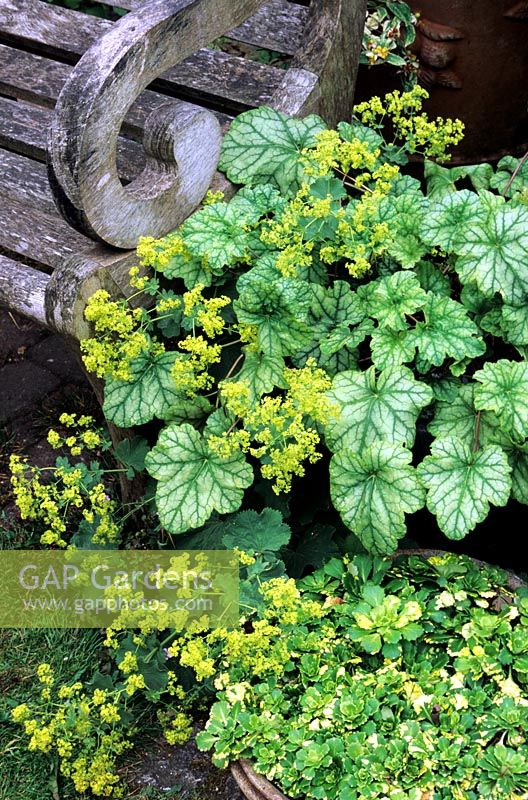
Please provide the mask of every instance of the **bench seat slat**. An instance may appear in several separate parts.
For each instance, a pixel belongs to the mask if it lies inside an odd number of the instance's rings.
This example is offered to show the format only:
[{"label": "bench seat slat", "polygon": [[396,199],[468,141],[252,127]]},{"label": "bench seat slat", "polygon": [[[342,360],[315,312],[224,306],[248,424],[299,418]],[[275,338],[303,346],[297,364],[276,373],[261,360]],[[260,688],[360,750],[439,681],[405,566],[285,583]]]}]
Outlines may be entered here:
[{"label": "bench seat slat", "polygon": [[0,304],[13,308],[42,325],[46,325],[45,306],[45,292],[49,280],[48,276],[28,266],[14,261],[7,257],[0,254]]},{"label": "bench seat slat", "polygon": [[[284,79],[284,71],[270,66],[214,50],[202,49],[167,72],[155,85],[167,89],[179,97],[194,99],[199,98],[212,105],[229,105],[234,112],[245,108],[267,104]],[[49,5],[40,0],[2,0],[0,7],[0,30],[5,41],[65,60],[76,61],[89,48],[92,43],[112,27],[112,22],[67,9]]]},{"label": "bench seat slat", "polygon": [[47,171],[44,164],[0,148],[0,178],[2,190],[7,192],[7,196],[22,200],[28,199],[33,202],[37,202],[43,211],[54,213],[56,211],[47,176]]},{"label": "bench seat slat", "polygon": [[38,267],[42,266],[50,271],[57,267],[68,257],[93,250],[94,245],[93,241],[74,230],[60,217],[59,212],[43,211],[38,201],[27,198],[23,200],[7,196],[7,190],[2,184],[0,175],[0,192],[2,196],[2,202],[0,206],[0,251],[14,258],[19,257]]},{"label": "bench seat slat", "polygon": [[[307,17],[307,8],[285,0],[269,0],[258,12],[238,27],[227,33],[226,37],[236,41],[262,48],[270,49],[285,55],[294,55],[300,43],[303,30]],[[119,0],[119,7],[128,11],[137,10],[149,0]],[[112,7],[117,4],[113,0],[94,0],[97,4]]]},{"label": "bench seat slat", "polygon": [[[19,50],[13,47],[0,44],[0,93],[16,99],[20,99],[48,107],[53,109],[61,90],[74,67],[45,57]],[[128,111],[123,127],[123,133],[127,136],[140,140],[147,116],[162,105],[173,99],[165,95],[147,90],[141,94]],[[214,111],[221,125],[225,125],[232,119],[228,115]]]}]

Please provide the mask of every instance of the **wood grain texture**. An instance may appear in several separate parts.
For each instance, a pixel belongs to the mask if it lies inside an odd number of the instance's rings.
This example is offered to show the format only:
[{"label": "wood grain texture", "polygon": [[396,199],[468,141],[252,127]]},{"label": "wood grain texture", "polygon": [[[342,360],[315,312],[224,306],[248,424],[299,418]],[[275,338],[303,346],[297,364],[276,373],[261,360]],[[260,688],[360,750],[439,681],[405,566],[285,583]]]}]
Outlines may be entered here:
[{"label": "wood grain texture", "polygon": [[41,209],[37,201],[32,202],[28,197],[22,200],[4,196],[0,205],[0,251],[10,257],[16,258],[18,256],[31,265],[43,268],[50,271],[61,264],[66,257],[83,252],[94,246],[89,239],[72,229],[57,213],[47,213]]},{"label": "wood grain texture", "polygon": [[45,292],[49,280],[48,276],[30,267],[12,260],[0,254],[0,304],[12,309],[32,319],[43,326],[47,324],[45,312]]},{"label": "wood grain texture", "polygon": [[49,141],[49,177],[59,207],[70,224],[94,238],[122,248],[133,248],[142,235],[160,236],[178,226],[197,206],[209,186],[218,161],[221,137],[218,121],[210,112],[182,103],[155,111],[147,120],[145,142],[147,161],[144,173],[125,189],[118,178],[115,163],[115,151],[118,134],[129,107],[142,90],[169,67],[247,16],[259,6],[259,0],[226,0],[220,6],[217,0],[155,0],[151,4],[123,18],[85,54],[65,84],[58,101]]},{"label": "wood grain texture", "polygon": [[[52,124],[53,114],[51,110],[28,104],[24,102],[18,102],[0,97],[0,146],[9,150],[39,161],[46,161],[47,153],[47,136]],[[135,142],[125,138],[120,137],[118,143],[117,167],[119,176],[125,183],[129,183],[141,173],[145,163],[145,154],[142,146]]]},{"label": "wood grain texture", "polygon": [[[236,112],[266,103],[281,83],[283,71],[271,66],[254,62],[216,50],[208,50],[205,46],[221,34],[217,34],[193,50],[181,55],[177,64],[164,75],[159,70],[155,77],[161,79],[154,87],[163,86],[179,99],[198,100],[222,110]],[[111,32],[116,27],[115,23],[68,9],[48,5],[39,0],[3,0],[0,4],[0,28],[3,40],[7,43],[74,63],[104,35]],[[231,3],[242,12],[249,0],[221,0],[210,16],[209,26],[222,18],[222,5]],[[152,1],[142,5],[142,14]],[[253,1],[252,8],[260,4]]]},{"label": "wood grain texture", "polygon": [[[229,39],[262,48],[270,49],[286,55],[293,55],[299,47],[307,15],[307,8],[285,0],[269,0],[260,9],[245,22],[224,35]],[[119,6],[129,11],[135,10],[146,4],[150,0],[120,0]],[[98,4],[110,7],[116,5],[112,0],[94,0]]]},{"label": "wood grain texture", "polygon": [[[290,114],[299,116],[314,112],[319,113],[330,126],[335,126],[340,120],[349,119],[351,115],[363,32],[366,14],[366,0],[312,0],[301,44],[285,77],[281,88],[272,102],[274,106]],[[287,89],[288,79],[293,80],[294,70],[312,73],[318,76],[318,84],[306,98],[299,92],[299,100],[295,101],[296,92],[291,88]],[[283,101],[285,94],[289,102]]]},{"label": "wood grain texture", "polygon": [[[73,67],[57,61],[0,44],[0,93],[15,99],[20,99],[50,108],[54,108],[61,91],[72,72]],[[141,141],[146,120],[150,114],[158,108],[165,105],[167,101],[167,95],[145,90],[132,105],[128,111],[123,122],[121,133],[128,137]],[[227,125],[231,118],[224,113],[213,111],[221,125]]]},{"label": "wood grain texture", "polygon": [[27,200],[38,205],[43,211],[50,213],[56,213],[47,177],[46,169],[43,164],[9,151],[0,149],[0,197],[12,197],[21,201]]},{"label": "wood grain texture", "polygon": [[45,302],[47,324],[59,332],[78,340],[89,337],[92,332],[89,324],[84,318],[84,310],[91,295],[100,288],[105,289],[113,296],[117,297],[130,294],[132,290],[128,282],[128,273],[131,267],[137,265],[137,255],[133,252],[124,253],[91,243],[90,247],[83,253],[64,259],[54,272],[47,286]]}]

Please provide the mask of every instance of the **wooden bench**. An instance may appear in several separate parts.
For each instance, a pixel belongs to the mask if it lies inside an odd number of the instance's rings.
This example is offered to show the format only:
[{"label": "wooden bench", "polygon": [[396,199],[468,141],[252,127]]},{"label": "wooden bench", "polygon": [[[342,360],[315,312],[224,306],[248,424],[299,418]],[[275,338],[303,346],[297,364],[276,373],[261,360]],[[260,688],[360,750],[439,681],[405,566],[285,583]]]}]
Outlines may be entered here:
[{"label": "wooden bench", "polygon": [[[319,112],[331,125],[350,114],[367,0],[317,0],[301,3],[278,0],[98,0],[103,5],[117,5],[130,11],[116,23],[35,0],[0,0],[0,303],[70,337],[81,338],[88,333],[82,314],[87,297],[100,286],[127,294],[127,274],[136,259],[133,249],[140,235],[160,236],[176,227],[196,208],[210,184],[221,185],[222,177],[215,172],[222,132],[236,113],[265,103],[294,116]],[[228,31],[228,39],[277,51],[291,58],[287,71],[206,46]]]}]

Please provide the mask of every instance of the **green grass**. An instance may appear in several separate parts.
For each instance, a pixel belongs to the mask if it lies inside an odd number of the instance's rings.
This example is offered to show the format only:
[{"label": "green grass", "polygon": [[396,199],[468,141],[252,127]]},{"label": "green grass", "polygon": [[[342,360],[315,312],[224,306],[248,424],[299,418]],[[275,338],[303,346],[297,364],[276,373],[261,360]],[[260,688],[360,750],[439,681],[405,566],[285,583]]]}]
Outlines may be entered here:
[{"label": "green grass", "polygon": [[58,682],[68,682],[82,676],[89,677],[97,661],[97,654],[101,644],[101,631],[51,630],[6,630],[0,630],[0,800],[79,800],[78,795],[65,785],[58,786],[55,770],[49,758],[27,751],[27,739],[21,728],[10,721],[10,710],[19,703],[30,702],[38,696],[39,686],[34,673],[39,663],[46,661],[51,664],[56,674]]}]

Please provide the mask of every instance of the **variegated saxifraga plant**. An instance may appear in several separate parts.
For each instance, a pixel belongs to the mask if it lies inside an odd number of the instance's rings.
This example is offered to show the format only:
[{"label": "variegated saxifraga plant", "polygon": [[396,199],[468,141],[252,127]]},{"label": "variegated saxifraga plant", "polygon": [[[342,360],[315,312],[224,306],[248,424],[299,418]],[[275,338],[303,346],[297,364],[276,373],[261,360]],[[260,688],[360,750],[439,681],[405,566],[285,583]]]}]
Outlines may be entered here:
[{"label": "variegated saxifraga plant", "polygon": [[[313,462],[328,458],[331,499],[343,521],[369,552],[392,553],[406,532],[405,516],[427,506],[448,538],[461,539],[488,515],[490,505],[505,506],[510,497],[528,503],[528,243],[527,168],[512,158],[503,159],[495,172],[489,164],[450,168],[441,165],[449,145],[460,141],[463,125],[449,120],[429,121],[421,111],[423,88],[358,105],[353,120],[328,131],[321,118],[291,119],[267,107],[241,114],[225,137],[220,167],[240,189],[229,202],[214,196],[177,231],[161,240],[142,240],[138,251],[147,270],[132,271],[132,285],[155,298],[152,310],[135,310],[99,291],[89,302],[85,316],[94,323],[95,337],[82,343],[86,366],[106,380],[104,413],[116,426],[137,426],[156,418],[166,423],[146,459],[146,469],[157,482],[156,502],[161,524],[172,534],[194,531],[214,514],[228,515],[238,510],[256,475],[272,483],[276,492],[287,492]],[[423,182],[404,174],[409,154],[426,156]],[[429,453],[417,464],[416,436]],[[390,119],[391,141],[382,138]]]}]

